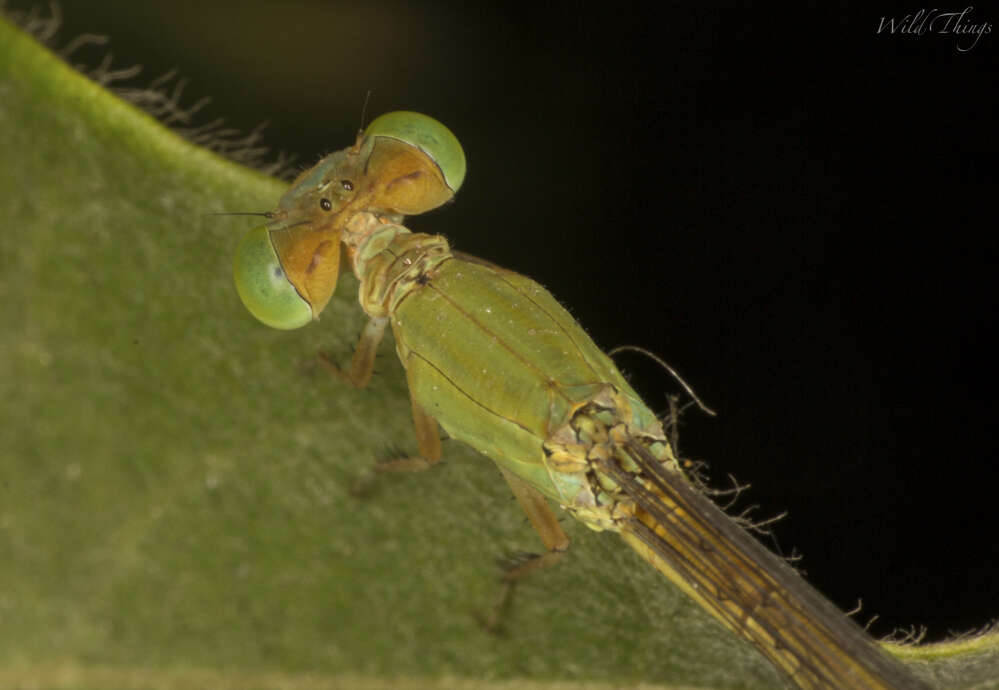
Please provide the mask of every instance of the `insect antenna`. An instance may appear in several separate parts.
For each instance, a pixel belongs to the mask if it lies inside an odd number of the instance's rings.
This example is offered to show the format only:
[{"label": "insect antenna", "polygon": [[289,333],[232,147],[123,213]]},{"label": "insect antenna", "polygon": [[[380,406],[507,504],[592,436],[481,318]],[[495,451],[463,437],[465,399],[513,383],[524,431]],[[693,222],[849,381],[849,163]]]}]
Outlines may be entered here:
[{"label": "insect antenna", "polygon": [[210,212],[204,215],[217,216],[255,216],[264,217],[270,219],[274,217],[273,212]]},{"label": "insect antenna", "polygon": [[364,130],[366,117],[366,113],[372,93],[372,89],[367,89],[365,97],[362,106],[360,121],[360,125],[358,131],[358,139],[359,141]]},{"label": "insect antenna", "polygon": [[367,108],[372,94],[372,89],[367,89],[361,111],[360,124],[354,145],[351,150],[356,154],[360,149],[363,137],[364,131]]}]

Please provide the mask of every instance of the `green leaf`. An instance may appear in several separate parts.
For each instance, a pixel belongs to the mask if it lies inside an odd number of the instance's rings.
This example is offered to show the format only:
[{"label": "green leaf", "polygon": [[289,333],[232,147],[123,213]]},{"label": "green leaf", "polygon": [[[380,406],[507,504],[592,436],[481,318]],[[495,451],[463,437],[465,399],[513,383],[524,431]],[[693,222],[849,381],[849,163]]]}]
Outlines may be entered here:
[{"label": "green leaf", "polygon": [[[231,284],[231,254],[250,221],[209,213],[271,209],[285,185],[197,148],[73,71],[31,38],[0,19],[0,311],[0,686],[71,688],[290,687],[433,688],[515,687],[668,687],[769,688],[780,684],[773,670],[748,646],[724,631],[615,539],[565,522],[575,545],[565,563],[520,585],[501,636],[486,634],[476,622],[498,592],[496,557],[539,546],[493,465],[467,448],[447,442],[443,466],[421,475],[383,477],[365,497],[352,497],[350,487],[393,444],[413,450],[405,381],[390,342],[383,345],[373,385],[360,393],[339,385],[314,365],[319,348],[345,358],[364,322],[352,277],[344,277],[321,323],[293,333],[267,330],[245,313]],[[999,673],[995,634],[959,645],[895,650],[925,676],[946,687],[986,687]]]}]

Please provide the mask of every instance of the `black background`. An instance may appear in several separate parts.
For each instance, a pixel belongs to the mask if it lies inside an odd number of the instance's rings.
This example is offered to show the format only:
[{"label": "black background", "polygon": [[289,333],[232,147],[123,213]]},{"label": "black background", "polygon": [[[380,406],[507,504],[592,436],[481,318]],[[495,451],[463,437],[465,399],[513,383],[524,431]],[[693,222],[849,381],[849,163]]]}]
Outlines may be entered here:
[{"label": "black background", "polygon": [[[996,442],[996,312],[997,50],[999,11],[976,7],[967,21],[993,25],[973,49],[971,37],[877,33],[881,17],[901,19],[919,6],[863,4],[764,9],[718,4],[559,3],[494,7],[467,3],[303,3],[198,3],[64,2],[60,43],[87,31],[108,34],[115,66],[145,65],[138,86],[174,67],[189,80],[186,103],[213,96],[199,122],[219,116],[245,131],[267,119],[266,143],[297,155],[302,166],[353,141],[366,91],[373,90],[368,117],[399,108],[428,112],[450,125],[466,147],[470,174],[454,205],[410,223],[418,231],[445,233],[456,247],[530,275],[551,289],[601,345],[640,344],[670,361],[720,414],[716,420],[690,413],[680,441],[685,454],[708,462],[716,486],[730,475],[753,485],[734,510],[758,503],[757,518],[787,511],[768,544],[786,555],[800,551],[809,580],[846,610],[864,601],[861,623],[878,613],[874,634],[925,623],[931,639],[977,627],[999,616]],[[674,383],[649,361],[628,354],[619,361],[653,408],[663,410]],[[70,60],[94,65],[105,50],[85,47]]]}]

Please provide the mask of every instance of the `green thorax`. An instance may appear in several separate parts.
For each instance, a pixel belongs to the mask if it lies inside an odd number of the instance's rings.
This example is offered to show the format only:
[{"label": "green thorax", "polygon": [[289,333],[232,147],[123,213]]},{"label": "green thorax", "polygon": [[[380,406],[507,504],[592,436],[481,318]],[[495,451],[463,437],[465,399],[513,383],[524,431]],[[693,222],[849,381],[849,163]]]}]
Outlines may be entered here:
[{"label": "green thorax", "polygon": [[399,355],[408,371],[410,388],[419,403],[438,420],[451,437],[469,444],[530,483],[551,498],[566,506],[592,502],[585,470],[555,467],[543,446],[577,412],[612,386],[626,402],[619,412],[633,428],[661,435],[660,425],[604,353],[600,351],[585,332],[543,287],[526,277],[486,264],[454,257],[441,265],[430,281],[401,302],[392,319]]},{"label": "green thorax", "polygon": [[631,432],[662,440],[661,425],[612,363],[546,289],[526,277],[473,258],[453,256],[444,237],[411,233],[401,226],[384,224],[355,237],[354,268],[360,282],[361,306],[374,318],[389,317],[414,400],[438,421],[450,437],[474,447],[566,507],[588,502],[585,470],[568,471],[553,464],[543,445],[577,413],[610,391],[619,403],[617,413]]}]

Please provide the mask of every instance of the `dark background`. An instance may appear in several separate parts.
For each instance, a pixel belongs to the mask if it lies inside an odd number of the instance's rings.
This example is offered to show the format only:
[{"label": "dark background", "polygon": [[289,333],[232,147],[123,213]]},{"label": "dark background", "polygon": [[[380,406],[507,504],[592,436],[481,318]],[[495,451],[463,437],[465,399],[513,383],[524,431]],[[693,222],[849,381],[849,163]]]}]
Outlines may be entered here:
[{"label": "dark background", "polygon": [[[198,121],[220,116],[245,131],[267,119],[266,144],[296,154],[302,166],[353,141],[366,91],[373,91],[367,118],[396,108],[428,112],[450,125],[466,148],[470,174],[454,205],[411,222],[415,230],[445,233],[456,247],[535,277],[567,305],[601,347],[638,344],[669,360],[719,413],[717,420],[688,414],[680,443],[686,455],[709,462],[714,483],[725,486],[728,474],[753,485],[733,510],[756,504],[758,519],[788,511],[766,542],[786,555],[800,551],[809,580],[846,610],[863,600],[862,623],[878,613],[874,634],[925,623],[931,639],[977,627],[999,616],[996,443],[997,259],[997,10],[974,9],[967,21],[993,25],[969,52],[973,37],[876,33],[881,17],[902,18],[920,7],[886,4],[759,9],[712,4],[557,3],[488,7],[464,3],[206,3],[107,2],[63,2],[59,45],[84,32],[108,34],[115,67],[144,64],[138,87],[174,67],[188,79],[186,103],[213,96]],[[675,383],[648,360],[628,354],[619,360],[652,407],[663,410]],[[106,50],[90,47],[70,59],[94,66]]]}]

